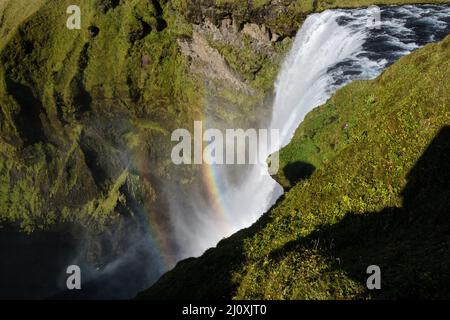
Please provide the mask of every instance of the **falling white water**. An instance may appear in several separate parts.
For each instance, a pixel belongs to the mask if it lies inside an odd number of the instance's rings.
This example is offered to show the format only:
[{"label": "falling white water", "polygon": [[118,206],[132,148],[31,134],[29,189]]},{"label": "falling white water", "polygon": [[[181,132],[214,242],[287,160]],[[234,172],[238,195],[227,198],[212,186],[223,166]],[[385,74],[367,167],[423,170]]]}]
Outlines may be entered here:
[{"label": "falling white water", "polygon": [[351,14],[338,11],[327,11],[321,14],[312,15],[306,20],[294,43],[293,48],[284,65],[276,86],[276,95],[271,126],[280,130],[282,147],[288,144],[297,128],[307,113],[315,107],[325,103],[332,93],[329,89],[334,79],[327,71],[341,61],[345,61],[356,56],[362,49],[363,44],[368,34],[365,24],[368,20],[362,21],[356,20],[352,22],[359,27],[354,29],[348,25],[342,26],[337,23],[338,18]]},{"label": "falling white water", "polygon": [[[276,92],[273,108],[273,113],[269,129],[280,129],[280,144],[272,144],[265,155],[267,157],[289,143],[296,129],[303,120],[306,114],[316,107],[326,102],[337,89],[355,79],[371,79],[379,75],[382,70],[397,59],[426,43],[441,39],[450,32],[450,6],[419,6],[387,7],[382,9],[381,29],[372,29],[373,10],[366,9],[348,10],[332,10],[309,16],[304,23],[295,40],[292,48],[283,65],[276,84]],[[231,182],[230,176],[236,173],[234,166],[210,166],[209,171],[213,177],[216,200],[220,204],[212,207],[200,190],[192,190],[189,199],[171,202],[171,217],[177,242],[180,248],[179,258],[198,255],[208,248],[214,246],[220,239],[252,224],[265,212],[270,208],[283,192],[281,187],[267,174],[267,167],[263,165],[249,166],[238,184]],[[176,188],[172,188],[169,192],[176,193]]]}]

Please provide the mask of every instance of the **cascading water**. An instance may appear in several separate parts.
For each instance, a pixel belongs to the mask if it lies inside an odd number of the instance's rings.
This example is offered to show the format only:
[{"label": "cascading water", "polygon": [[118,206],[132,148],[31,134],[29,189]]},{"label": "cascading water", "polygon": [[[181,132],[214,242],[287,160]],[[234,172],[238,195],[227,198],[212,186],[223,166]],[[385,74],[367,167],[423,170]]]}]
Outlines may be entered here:
[{"label": "cascading water", "polygon": [[[418,6],[397,6],[381,8],[379,24],[373,22],[375,8],[347,10],[331,10],[309,16],[304,23],[296,38],[292,48],[284,63],[276,84],[276,94],[269,129],[280,129],[280,144],[271,144],[263,157],[267,157],[289,143],[296,129],[310,110],[326,102],[336,90],[353,80],[375,78],[386,67],[402,56],[427,43],[440,40],[450,32],[450,7],[445,5],[422,5]],[[237,175],[234,166],[215,165],[203,166],[205,189],[193,190],[188,199],[171,202],[171,218],[175,232],[175,239],[180,249],[178,259],[198,255],[208,248],[213,246],[222,238],[250,225],[272,206],[276,200],[282,193],[282,189],[267,173],[267,167],[263,165],[248,166],[238,184],[229,177]]]}]

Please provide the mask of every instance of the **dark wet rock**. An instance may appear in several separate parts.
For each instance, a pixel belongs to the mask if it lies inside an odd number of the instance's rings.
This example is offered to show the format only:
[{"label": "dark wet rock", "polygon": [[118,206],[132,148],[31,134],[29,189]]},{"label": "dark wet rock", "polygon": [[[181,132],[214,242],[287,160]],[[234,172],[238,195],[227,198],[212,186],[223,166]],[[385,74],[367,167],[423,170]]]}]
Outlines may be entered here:
[{"label": "dark wet rock", "polygon": [[97,5],[98,5],[99,10],[104,14],[105,14],[110,10],[115,8],[120,4],[120,0],[99,0]]},{"label": "dark wet rock", "polygon": [[89,36],[93,38],[97,36],[99,34],[100,30],[98,27],[94,26],[91,26],[88,28]]}]

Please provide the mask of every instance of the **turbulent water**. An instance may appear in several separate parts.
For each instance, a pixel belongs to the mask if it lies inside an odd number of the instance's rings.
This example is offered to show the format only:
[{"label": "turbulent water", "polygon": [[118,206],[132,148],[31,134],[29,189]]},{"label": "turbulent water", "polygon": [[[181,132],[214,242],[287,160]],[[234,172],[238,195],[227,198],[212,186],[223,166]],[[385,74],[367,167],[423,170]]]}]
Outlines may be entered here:
[{"label": "turbulent water", "polygon": [[[344,85],[356,79],[373,79],[389,65],[402,56],[427,43],[440,40],[450,33],[450,6],[422,5],[420,6],[402,6],[346,10],[331,10],[309,16],[298,33],[292,48],[284,63],[276,84],[276,92],[273,108],[273,114],[268,128],[280,130],[280,145],[271,145],[265,157],[289,143],[296,129],[310,110],[326,102],[334,92]],[[282,193],[282,188],[268,175],[266,166],[254,166],[247,168],[246,172],[240,172],[241,178],[238,183],[229,177],[236,177],[236,169],[231,166],[216,166],[207,167],[208,175],[207,189],[214,189],[206,195],[216,197],[212,201],[203,194],[194,190],[189,198],[174,202],[171,209],[177,242],[181,250],[178,258],[199,255],[206,249],[214,245],[222,238],[238,230],[249,226],[273,205],[276,200]]]}]

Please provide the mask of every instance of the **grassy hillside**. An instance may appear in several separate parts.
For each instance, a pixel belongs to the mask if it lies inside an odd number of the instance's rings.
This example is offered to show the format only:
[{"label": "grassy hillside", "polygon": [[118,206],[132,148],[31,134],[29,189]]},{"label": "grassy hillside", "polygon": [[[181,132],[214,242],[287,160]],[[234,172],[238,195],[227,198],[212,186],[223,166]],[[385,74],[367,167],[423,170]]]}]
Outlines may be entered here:
[{"label": "grassy hillside", "polygon": [[36,0],[31,2],[26,0],[2,0],[0,3],[0,49],[8,40],[8,36],[12,34],[16,28],[39,9],[47,0]]},{"label": "grassy hillside", "polygon": [[[290,189],[277,204],[254,225],[221,242],[216,248],[208,250],[202,257],[181,262],[138,298],[160,299],[185,298],[291,299],[418,298],[447,298],[450,292],[450,233],[448,196],[450,192],[450,85],[446,80],[450,71],[450,36],[440,43],[429,45],[400,60],[374,81],[357,81],[338,91],[332,99],[309,114],[297,131],[293,140],[281,153],[284,175],[278,178]],[[382,290],[369,292],[366,288],[366,268],[371,265],[379,265],[382,271]]]}]

